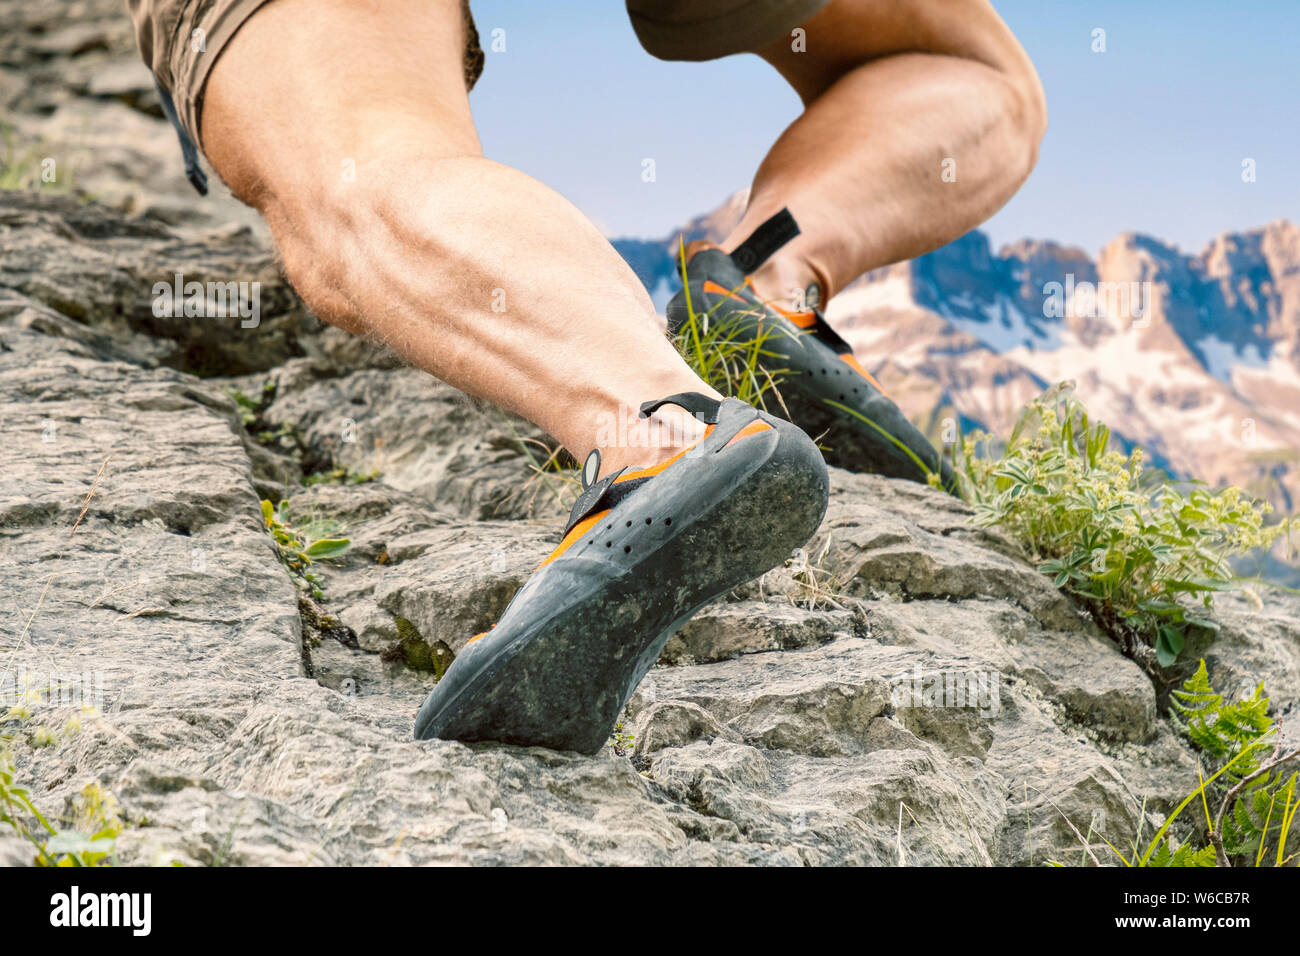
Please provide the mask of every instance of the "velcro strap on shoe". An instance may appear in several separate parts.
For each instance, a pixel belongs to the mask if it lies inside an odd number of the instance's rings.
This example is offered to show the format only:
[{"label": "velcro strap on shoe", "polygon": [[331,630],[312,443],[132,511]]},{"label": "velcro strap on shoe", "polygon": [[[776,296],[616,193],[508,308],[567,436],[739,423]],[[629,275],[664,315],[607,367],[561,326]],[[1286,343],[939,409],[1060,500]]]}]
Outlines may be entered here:
[{"label": "velcro strap on shoe", "polygon": [[763,223],[739,246],[730,254],[737,267],[747,274],[752,273],[778,250],[800,234],[800,229],[788,208],[784,208]]},{"label": "velcro strap on shoe", "polygon": [[564,534],[568,534],[571,529],[583,519],[597,510],[599,506],[606,503],[607,494],[614,485],[616,480],[627,468],[623,468],[588,486],[574,503]]}]

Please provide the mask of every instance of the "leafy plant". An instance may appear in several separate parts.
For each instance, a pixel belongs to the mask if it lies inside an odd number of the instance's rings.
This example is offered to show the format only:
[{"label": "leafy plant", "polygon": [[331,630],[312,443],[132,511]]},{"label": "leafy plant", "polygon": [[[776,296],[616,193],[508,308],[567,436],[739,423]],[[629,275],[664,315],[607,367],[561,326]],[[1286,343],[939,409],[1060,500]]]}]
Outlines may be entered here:
[{"label": "leafy plant", "polygon": [[1220,813],[1208,831],[1215,851],[1227,858],[1242,858],[1255,851],[1255,866],[1260,864],[1268,840],[1276,840],[1276,865],[1283,865],[1283,854],[1300,801],[1296,799],[1297,772],[1285,778],[1278,767],[1300,755],[1300,749],[1280,758],[1273,719],[1268,715],[1269,699],[1263,696],[1262,682],[1244,701],[1227,702],[1211,687],[1204,659],[1196,671],[1171,698],[1171,718],[1206,757],[1225,766],[1225,784]]},{"label": "leafy plant", "polygon": [[621,757],[630,755],[635,745],[635,735],[626,733],[624,729],[624,722],[618,721],[611,735],[608,744],[616,755]]},{"label": "leafy plant", "polygon": [[[93,782],[84,787],[74,800],[75,816],[68,827],[59,827],[37,808],[26,785],[20,784],[13,748],[16,739],[25,732],[32,718],[32,708],[41,699],[38,691],[26,687],[19,699],[0,716],[0,822],[33,847],[33,861],[39,866],[88,867],[108,865],[116,850],[116,840],[123,828],[115,798]],[[27,734],[28,744],[34,748],[53,745],[80,731],[82,716],[76,714],[57,732],[45,726],[34,727]]]},{"label": "leafy plant", "polygon": [[335,461],[332,448],[328,449],[328,458],[306,442],[294,422],[284,421],[277,423],[267,420],[266,415],[276,396],[278,387],[274,380],[267,379],[253,396],[237,388],[226,389],[236,406],[242,425],[251,438],[259,444],[290,459],[296,475],[285,475],[282,480],[299,480],[307,487],[323,484],[357,485],[372,481],[379,477],[379,471],[361,472],[353,471]]},{"label": "leafy plant", "polygon": [[1163,481],[1154,486],[1143,480],[1143,450],[1135,447],[1128,455],[1112,449],[1109,427],[1092,419],[1068,383],[1049,390],[1025,407],[1001,455],[988,454],[993,438],[981,432],[964,438],[957,468],[964,496],[973,505],[977,525],[1000,527],[1022,543],[1060,587],[1082,599],[1100,622],[1130,654],[1139,648],[1153,648],[1157,664],[1167,667],[1176,660],[1193,628],[1218,629],[1209,613],[1214,593],[1230,587],[1235,579],[1228,559],[1272,543],[1288,523],[1266,527],[1263,521],[1272,508],[1247,499],[1236,486],[1214,492],[1195,486],[1185,493]]},{"label": "leafy plant", "polygon": [[228,390],[238,409],[242,424],[247,428],[252,428],[258,423],[262,414],[270,404],[276,392],[276,385],[274,381],[268,380],[263,383],[261,393],[255,398],[251,397],[241,390],[232,388]]},{"label": "leafy plant", "polygon": [[[1300,760],[1300,748],[1286,751],[1281,747],[1261,684],[1247,699],[1229,704],[1212,688],[1203,659],[1194,675],[1173,692],[1173,721],[1217,769],[1180,802],[1141,851],[1141,823],[1130,858],[1101,838],[1126,867],[1177,867],[1284,866],[1300,859],[1300,844],[1294,824],[1300,805],[1296,791],[1300,771],[1285,775],[1281,769]],[[1205,814],[1205,834],[1193,840],[1176,841],[1171,829],[1179,818],[1198,798]],[[1066,816],[1066,821],[1084,846],[1086,858],[1100,866],[1087,841]],[[1211,815],[1211,802],[1219,804],[1217,814]],[[1139,820],[1145,821],[1145,803]]]},{"label": "leafy plant", "polygon": [[379,475],[379,471],[372,471],[368,473],[360,473],[350,471],[344,467],[340,466],[327,471],[305,475],[303,483],[308,487],[323,484],[357,485],[374,481]]},{"label": "leafy plant", "polygon": [[544,487],[562,508],[570,509],[582,491],[579,469],[572,467],[572,458],[560,444],[552,445],[538,438],[521,436],[512,423],[508,423],[515,441],[525,456],[530,474],[528,479],[507,497],[507,501],[519,501],[528,513],[535,509],[538,492]]},{"label": "leafy plant", "polygon": [[[1202,659],[1196,672],[1171,694],[1171,719],[1204,754],[1218,762],[1225,761],[1244,751],[1254,752],[1261,738],[1268,734],[1273,723],[1268,714],[1269,699],[1262,696],[1263,684],[1258,685],[1250,697],[1235,703],[1225,703],[1222,696],[1214,691],[1209,681],[1207,667]],[[1258,769],[1258,762],[1253,759],[1237,766],[1237,779]]]},{"label": "leafy plant", "polygon": [[265,415],[277,393],[277,383],[268,379],[263,384],[260,392],[253,397],[238,389],[230,388],[228,392],[235,403],[243,426],[257,443],[291,458],[299,469],[303,469],[304,447],[297,428],[293,423],[286,421],[276,424],[266,420]]},{"label": "leafy plant", "polygon": [[0,122],[0,190],[40,190],[64,195],[74,189],[73,169],[67,163],[63,172],[52,182],[47,182],[44,176],[44,162],[53,148],[49,145],[40,141],[34,142],[23,148],[18,145],[14,127],[7,123]]},{"label": "leafy plant", "polygon": [[296,459],[301,459],[301,441],[296,426],[289,422],[282,422],[278,426],[259,429],[253,433],[256,441],[266,447],[278,450]]},{"label": "leafy plant", "polygon": [[[1131,858],[1125,856],[1109,842],[1105,843],[1126,866],[1284,866],[1300,859],[1294,824],[1300,801],[1296,799],[1296,770],[1287,778],[1281,768],[1300,759],[1300,747],[1287,752],[1280,746],[1262,684],[1246,699],[1227,705],[1210,684],[1203,660],[1195,672],[1174,694],[1175,722],[1217,769],[1181,801],[1142,852],[1135,843]],[[1198,796],[1205,813],[1205,836],[1198,846],[1190,840],[1176,843],[1170,827]],[[1218,814],[1209,814],[1211,800],[1218,802]]]},{"label": "leafy plant", "polygon": [[302,588],[316,600],[323,598],[323,580],[308,568],[313,562],[341,557],[350,547],[350,540],[342,537],[319,536],[312,525],[294,528],[290,517],[287,499],[280,501],[278,508],[268,500],[262,500],[261,507],[264,523],[276,546],[281,563]]}]

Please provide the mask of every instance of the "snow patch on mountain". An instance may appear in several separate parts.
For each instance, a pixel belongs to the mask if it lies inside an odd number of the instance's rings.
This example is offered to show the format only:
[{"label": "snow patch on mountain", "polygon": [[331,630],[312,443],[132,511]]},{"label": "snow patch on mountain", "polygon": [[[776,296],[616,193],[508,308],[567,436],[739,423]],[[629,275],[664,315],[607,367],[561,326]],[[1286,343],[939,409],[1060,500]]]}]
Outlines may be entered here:
[{"label": "snow patch on mountain", "polygon": [[1254,343],[1248,343],[1239,349],[1233,343],[1214,335],[1208,335],[1194,342],[1195,350],[1205,363],[1206,370],[1214,377],[1224,382],[1231,383],[1234,366],[1243,365],[1254,368],[1266,368],[1269,364]]},{"label": "snow patch on mountain", "polygon": [[907,310],[917,308],[918,304],[913,296],[911,278],[902,273],[887,275],[879,280],[856,283],[846,289],[832,300],[827,311],[828,317],[858,314],[883,309]]},{"label": "snow patch on mountain", "polygon": [[[1061,346],[1060,333],[1053,327],[1045,327],[1030,322],[1023,311],[1007,296],[998,294],[992,302],[972,303],[969,296],[963,295],[941,304],[939,311],[955,326],[980,340],[995,351],[1005,353],[1019,347],[1034,349],[1055,349]],[[972,311],[980,317],[972,317]]]}]

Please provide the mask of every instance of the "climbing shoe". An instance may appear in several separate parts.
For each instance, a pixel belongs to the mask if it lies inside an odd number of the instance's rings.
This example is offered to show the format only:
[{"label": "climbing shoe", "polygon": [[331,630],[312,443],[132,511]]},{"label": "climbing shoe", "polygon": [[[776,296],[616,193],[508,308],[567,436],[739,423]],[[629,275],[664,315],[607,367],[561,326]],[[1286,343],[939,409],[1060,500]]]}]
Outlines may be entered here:
[{"label": "climbing shoe", "polygon": [[827,472],[818,448],[799,428],[732,398],[720,400],[685,392],[641,406],[642,418],[668,403],[687,409],[708,427],[700,441],[656,466],[599,477],[600,453],[594,450],[583,467],[583,491],[573,508],[562,540],[515,596],[497,623],[463,648],[418,713],[415,737],[500,742],[594,753],[606,743],[627,700],[677,628],[705,603],[780,564],[815,532],[825,512],[828,492]]},{"label": "climbing shoe", "polygon": [[755,294],[750,275],[800,231],[791,213],[784,209],[763,224],[730,255],[710,243],[693,243],[686,251],[686,282],[667,307],[669,330],[676,335],[694,315],[697,322],[716,323],[731,338],[742,343],[760,338],[760,364],[781,380],[778,388],[782,402],[792,421],[821,442],[827,463],[851,470],[871,472],[923,482],[935,473],[946,490],[957,491],[953,470],[856,359],[849,344],[834,331],[817,308],[791,312]]}]

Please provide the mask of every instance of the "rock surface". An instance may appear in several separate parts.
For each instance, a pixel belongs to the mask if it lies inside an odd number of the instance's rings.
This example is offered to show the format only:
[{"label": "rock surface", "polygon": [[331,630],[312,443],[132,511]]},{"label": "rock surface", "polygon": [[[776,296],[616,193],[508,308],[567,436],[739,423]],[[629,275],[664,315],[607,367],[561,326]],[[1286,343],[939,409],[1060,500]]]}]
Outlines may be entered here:
[{"label": "rock surface", "polygon": [[[181,235],[157,219],[130,220],[68,200],[0,192],[0,405],[8,444],[0,487],[0,647],[11,675],[93,689],[102,714],[52,747],[18,746],[18,763],[40,805],[59,815],[91,780],[114,793],[129,827],[119,841],[123,863],[475,863],[1029,864],[1082,853],[1072,826],[1127,845],[1143,816],[1165,811],[1195,786],[1195,759],[1159,714],[1149,680],[1003,539],[973,528],[961,503],[914,484],[835,471],[828,518],[802,559],[836,582],[831,593],[800,583],[798,562],[709,606],[675,637],[634,697],[612,746],[594,758],[523,748],[409,740],[413,716],[440,664],[493,621],[556,538],[571,490],[561,477],[537,478],[522,450],[537,432],[395,363],[389,354],[319,326],[277,277],[259,240],[238,229]],[[1203,653],[1232,688],[1264,679],[1285,722],[1300,714],[1300,604],[1265,591],[1262,611],[1243,598],[1224,603],[1224,636]],[[274,303],[257,329],[154,320],[148,306],[154,274],[178,270],[260,278]],[[262,526],[260,496],[289,497],[291,519],[348,535],[354,546],[340,561],[318,564],[324,596],[306,603]],[[304,471],[381,472],[370,482],[302,485]],[[36,721],[59,727],[75,707],[39,705]],[[246,428],[231,390],[253,396],[255,423]]]},{"label": "rock surface", "polygon": [[[0,483],[0,690],[56,688],[15,743],[19,774],[46,813],[67,819],[83,786],[95,781],[114,794],[128,826],[118,843],[121,863],[256,864],[1029,864],[1083,853],[1071,826],[1124,845],[1195,786],[1195,758],[1160,715],[1151,683],[1004,540],[972,528],[960,503],[916,485],[835,471],[828,519],[803,556],[706,608],[674,637],[635,696],[609,749],[594,758],[521,748],[409,740],[414,713],[446,661],[492,622],[556,539],[573,490],[561,476],[534,473],[550,450],[535,428],[403,367],[388,350],[321,326],[278,275],[261,220],[218,187],[202,199],[191,190],[120,0],[82,0],[53,6],[0,0],[0,105],[11,140],[0,162],[52,160],[57,177],[37,194],[0,192],[0,410],[7,440]],[[1300,735],[1300,600],[1264,593],[1221,601],[1222,636],[1203,653],[1219,686],[1238,691],[1263,679],[1290,734]],[[340,561],[317,564],[324,593],[311,601],[278,559],[258,499],[288,500],[293,523],[347,535],[353,547]],[[258,282],[259,321],[157,315],[154,288],[180,272],[188,282]],[[916,401],[936,408],[964,381],[994,374],[1013,406],[1042,387],[1036,375],[963,341],[941,351],[978,360]],[[908,340],[971,338],[930,314],[915,313]],[[744,206],[740,198],[686,227],[688,238],[724,231]],[[1230,275],[1237,260],[1278,250],[1226,247],[1206,255],[1206,274]],[[632,258],[651,286],[665,264],[664,243],[643,243]],[[62,727],[84,702],[101,713],[39,748],[34,729]],[[31,861],[25,845],[0,832],[0,866]],[[1064,258],[1026,253],[1035,290]],[[894,356],[893,339],[859,343]],[[343,478],[306,488],[304,476]]]}]

